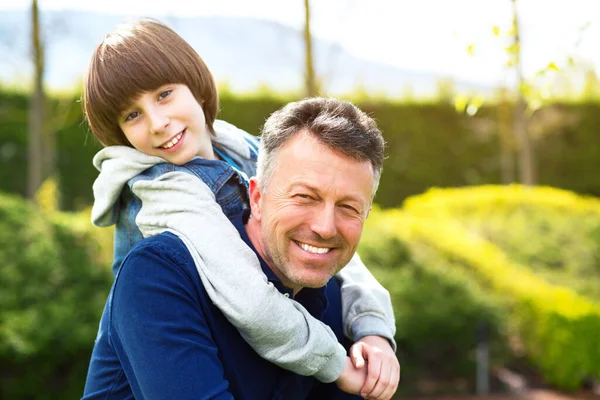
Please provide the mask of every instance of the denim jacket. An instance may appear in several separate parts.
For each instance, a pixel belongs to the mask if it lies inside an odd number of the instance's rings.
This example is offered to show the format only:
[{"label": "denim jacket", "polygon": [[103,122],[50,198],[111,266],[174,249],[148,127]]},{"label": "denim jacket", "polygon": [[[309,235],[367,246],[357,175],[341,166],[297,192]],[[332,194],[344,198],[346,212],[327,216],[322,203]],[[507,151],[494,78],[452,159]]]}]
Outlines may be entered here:
[{"label": "denim jacket", "polygon": [[[203,181],[210,189],[226,217],[231,220],[242,212],[246,208],[250,207],[247,195],[248,181],[245,174],[239,172],[226,162],[218,160],[206,160],[198,157],[181,166],[165,163],[157,164],[142,172],[128,181],[120,196],[117,221],[115,230],[113,271],[115,275],[122,261],[135,244],[144,238],[136,222],[136,218],[142,207],[142,202],[134,193],[132,189],[137,182],[145,180],[151,181],[165,174],[173,172],[182,172],[187,173]],[[224,154],[220,151],[215,149],[220,154]]]},{"label": "denim jacket", "polygon": [[[101,173],[94,184],[95,203],[92,212],[92,222],[99,226],[118,225],[115,247],[117,259],[137,240],[167,231],[173,232],[182,239],[195,261],[199,275],[212,301],[226,316],[259,355],[279,366],[302,375],[311,375],[323,382],[330,382],[338,378],[344,366],[346,354],[329,327],[316,320],[299,303],[285,297],[267,282],[256,256],[241,240],[238,233],[226,216],[228,204],[235,208],[244,205],[224,202],[243,182],[238,179],[243,173],[254,175],[257,151],[256,138],[222,121],[215,121],[214,147],[222,151],[229,163],[234,164],[240,169],[236,179],[228,174],[233,171],[226,163],[195,159],[181,167],[169,165],[161,158],[146,155],[130,147],[112,146],[101,150],[94,158],[94,164]],[[378,335],[388,338],[394,346],[395,325],[389,294],[368,271],[356,254],[349,264],[335,276],[341,285],[345,335],[355,340],[368,335]]]}]

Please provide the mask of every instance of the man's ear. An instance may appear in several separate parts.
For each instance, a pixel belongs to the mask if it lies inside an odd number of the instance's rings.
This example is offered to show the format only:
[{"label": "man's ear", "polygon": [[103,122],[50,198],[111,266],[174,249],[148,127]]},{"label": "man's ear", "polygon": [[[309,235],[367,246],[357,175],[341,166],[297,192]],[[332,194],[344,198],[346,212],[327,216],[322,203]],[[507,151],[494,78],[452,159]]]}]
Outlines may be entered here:
[{"label": "man's ear", "polygon": [[259,221],[261,220],[261,216],[262,194],[261,190],[259,187],[256,177],[252,177],[249,182],[249,197],[251,212],[252,217]]}]

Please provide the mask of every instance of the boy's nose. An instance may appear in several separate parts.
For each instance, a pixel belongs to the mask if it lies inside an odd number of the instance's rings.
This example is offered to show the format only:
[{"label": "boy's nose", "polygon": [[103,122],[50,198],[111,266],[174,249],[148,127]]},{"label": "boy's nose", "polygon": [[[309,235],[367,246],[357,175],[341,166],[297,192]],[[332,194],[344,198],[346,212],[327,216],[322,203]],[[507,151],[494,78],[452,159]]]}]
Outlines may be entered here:
[{"label": "boy's nose", "polygon": [[152,134],[163,133],[169,124],[169,119],[167,115],[158,111],[151,112],[153,113],[148,113],[149,127]]}]

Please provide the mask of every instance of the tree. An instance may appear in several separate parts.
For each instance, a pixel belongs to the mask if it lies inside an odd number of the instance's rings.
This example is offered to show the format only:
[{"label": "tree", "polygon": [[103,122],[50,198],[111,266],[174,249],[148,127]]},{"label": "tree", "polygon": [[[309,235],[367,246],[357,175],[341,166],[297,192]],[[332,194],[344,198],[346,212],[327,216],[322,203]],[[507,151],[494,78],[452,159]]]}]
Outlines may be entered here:
[{"label": "tree", "polygon": [[43,81],[44,65],[44,60],[43,47],[41,39],[39,15],[39,9],[37,0],[33,0],[31,8],[31,40],[32,58],[34,69],[33,91],[31,95],[29,115],[28,146],[28,171],[27,198],[34,199],[36,192],[41,185],[44,179],[44,143],[43,135],[45,112],[45,97]]},{"label": "tree", "polygon": [[304,0],[305,8],[304,42],[305,44],[305,88],[307,96],[312,97],[317,95],[317,85],[313,62],[312,41],[310,26],[310,0]]},{"label": "tree", "polygon": [[[34,69],[33,86],[30,103],[29,116],[28,145],[28,169],[27,198],[36,201],[36,193],[47,178],[54,176],[56,168],[56,140],[54,123],[57,117],[49,121],[47,113],[47,101],[44,86],[44,76],[45,64],[44,43],[42,39],[42,31],[38,1],[32,0],[31,13],[31,56]],[[64,119],[63,114],[59,112],[58,119]]]},{"label": "tree", "polygon": [[530,137],[528,130],[527,103],[523,91],[525,84],[522,68],[521,49],[521,41],[517,5],[517,0],[511,0],[512,3],[513,15],[512,27],[513,31],[513,42],[511,49],[513,59],[513,63],[517,76],[517,98],[513,115],[513,128],[518,146],[518,163],[519,179],[522,184],[530,186],[536,184],[536,176],[534,164],[534,157]]}]

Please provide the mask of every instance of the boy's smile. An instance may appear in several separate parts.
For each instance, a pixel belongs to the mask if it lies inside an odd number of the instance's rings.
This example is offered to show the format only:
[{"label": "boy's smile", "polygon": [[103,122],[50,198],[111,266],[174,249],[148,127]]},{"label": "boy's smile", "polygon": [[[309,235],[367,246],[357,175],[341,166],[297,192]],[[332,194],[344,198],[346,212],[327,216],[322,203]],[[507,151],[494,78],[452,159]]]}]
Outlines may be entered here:
[{"label": "boy's smile", "polygon": [[184,164],[196,156],[209,159],[215,159],[209,132],[207,128],[204,113],[201,105],[195,98],[187,86],[182,84],[166,84],[155,90],[144,92],[137,97],[133,102],[120,116],[119,125],[130,143],[138,150],[146,154],[160,157],[171,163],[178,165]]}]

